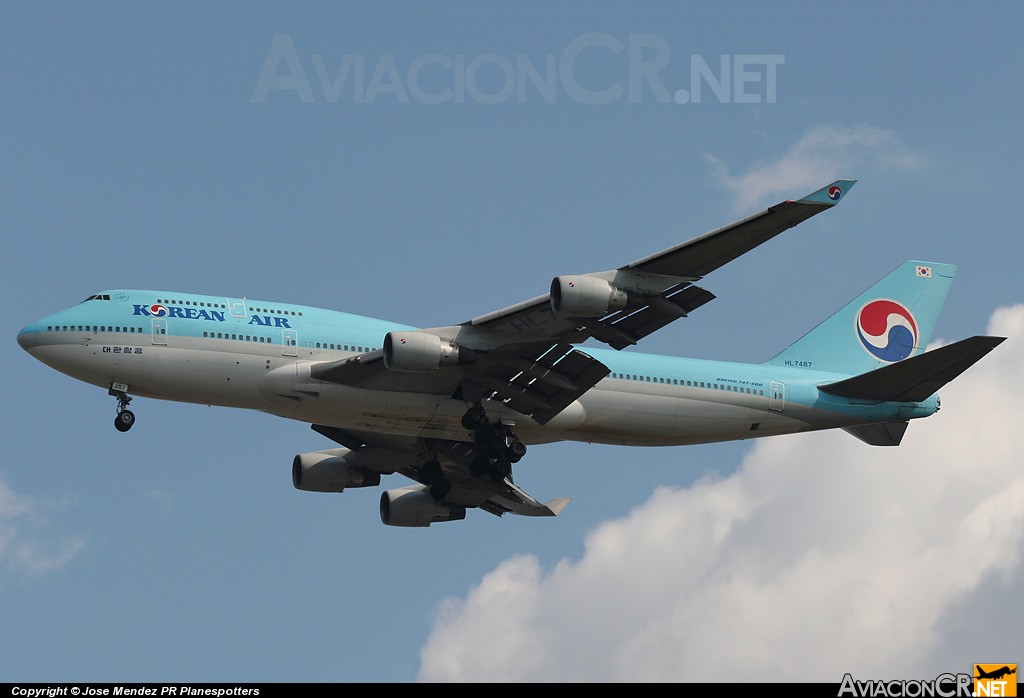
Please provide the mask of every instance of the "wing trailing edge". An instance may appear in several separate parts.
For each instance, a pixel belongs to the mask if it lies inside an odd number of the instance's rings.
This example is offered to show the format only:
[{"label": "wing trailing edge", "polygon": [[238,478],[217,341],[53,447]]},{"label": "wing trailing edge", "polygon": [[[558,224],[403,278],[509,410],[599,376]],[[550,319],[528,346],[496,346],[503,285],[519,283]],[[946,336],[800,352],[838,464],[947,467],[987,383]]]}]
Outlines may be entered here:
[{"label": "wing trailing edge", "polygon": [[828,394],[855,400],[875,402],[895,401],[900,402],[922,402],[969,368],[1006,339],[1005,337],[975,336],[842,381],[819,386],[819,390]]}]

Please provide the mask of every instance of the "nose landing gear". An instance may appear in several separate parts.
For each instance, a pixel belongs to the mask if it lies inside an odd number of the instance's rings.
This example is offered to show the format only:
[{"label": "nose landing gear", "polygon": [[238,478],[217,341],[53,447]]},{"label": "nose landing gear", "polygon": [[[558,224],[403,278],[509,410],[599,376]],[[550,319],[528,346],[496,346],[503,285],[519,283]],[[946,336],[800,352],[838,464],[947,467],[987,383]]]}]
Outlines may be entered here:
[{"label": "nose landing gear", "polygon": [[118,403],[117,412],[114,422],[115,428],[120,432],[127,432],[134,424],[136,420],[134,413],[127,408],[132,399],[126,392],[127,385],[119,384],[115,384],[108,390],[108,394],[117,398]]}]

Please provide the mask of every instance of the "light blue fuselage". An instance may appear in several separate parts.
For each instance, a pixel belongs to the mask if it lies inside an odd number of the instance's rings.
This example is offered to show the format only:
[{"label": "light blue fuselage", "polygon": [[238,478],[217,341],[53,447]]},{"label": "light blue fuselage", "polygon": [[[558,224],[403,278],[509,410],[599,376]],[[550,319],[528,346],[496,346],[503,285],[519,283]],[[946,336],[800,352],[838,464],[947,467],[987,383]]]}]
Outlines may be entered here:
[{"label": "light blue fuselage", "polygon": [[[465,440],[468,434],[459,422],[467,406],[461,399],[426,394],[365,389],[310,379],[310,365],[355,356],[381,347],[386,332],[413,328],[373,318],[291,304],[155,291],[106,291],[25,327],[17,341],[38,360],[77,379],[108,389],[114,382],[128,385],[131,395],[210,405],[255,409],[292,419],[344,429]],[[816,386],[848,377],[807,367],[719,362],[587,347],[583,349],[610,369],[612,373],[543,427],[501,403],[487,404],[488,413],[513,424],[521,439],[529,444],[563,440],[629,445],[694,444],[925,417],[938,410],[935,396],[921,403],[859,403],[820,392]]]}]

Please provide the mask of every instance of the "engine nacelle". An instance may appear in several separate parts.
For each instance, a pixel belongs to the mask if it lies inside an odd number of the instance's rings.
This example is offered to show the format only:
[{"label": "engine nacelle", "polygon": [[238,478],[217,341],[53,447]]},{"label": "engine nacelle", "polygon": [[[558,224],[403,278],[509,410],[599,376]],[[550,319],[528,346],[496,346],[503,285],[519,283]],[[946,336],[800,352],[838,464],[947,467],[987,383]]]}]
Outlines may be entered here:
[{"label": "engine nacelle", "polygon": [[382,493],[380,501],[380,515],[383,523],[390,526],[413,527],[428,527],[434,522],[441,522],[465,519],[466,507],[438,502],[426,490],[425,486],[419,485],[404,488],[389,490]]},{"label": "engine nacelle", "polygon": [[292,469],[293,485],[300,490],[318,492],[341,492],[346,488],[366,487],[380,485],[381,474],[348,462],[345,457],[352,452],[344,448],[298,454],[293,460]]},{"label": "engine nacelle", "polygon": [[553,279],[550,289],[550,300],[552,312],[558,318],[587,317],[596,317],[604,315],[611,311],[624,309],[628,302],[628,294],[604,280],[593,276],[580,276],[560,276]]},{"label": "engine nacelle", "polygon": [[435,335],[413,331],[391,331],[385,336],[383,350],[385,365],[389,370],[415,372],[435,370],[444,365],[455,365],[459,363],[459,348]]}]

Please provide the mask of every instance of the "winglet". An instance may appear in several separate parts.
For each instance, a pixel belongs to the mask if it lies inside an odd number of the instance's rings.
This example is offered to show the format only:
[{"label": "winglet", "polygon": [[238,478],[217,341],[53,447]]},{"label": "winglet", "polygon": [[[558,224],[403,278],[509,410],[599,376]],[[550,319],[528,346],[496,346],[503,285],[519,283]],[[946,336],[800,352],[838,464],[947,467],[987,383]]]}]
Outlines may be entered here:
[{"label": "winglet", "polygon": [[572,499],[566,498],[557,498],[548,501],[543,505],[550,511],[550,515],[557,516],[562,512]]},{"label": "winglet", "polygon": [[834,182],[801,199],[800,203],[820,203],[830,205],[834,205],[840,201],[852,188],[857,180],[841,179]]}]

